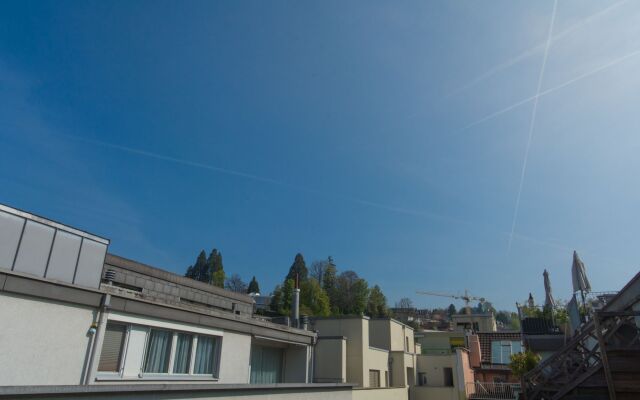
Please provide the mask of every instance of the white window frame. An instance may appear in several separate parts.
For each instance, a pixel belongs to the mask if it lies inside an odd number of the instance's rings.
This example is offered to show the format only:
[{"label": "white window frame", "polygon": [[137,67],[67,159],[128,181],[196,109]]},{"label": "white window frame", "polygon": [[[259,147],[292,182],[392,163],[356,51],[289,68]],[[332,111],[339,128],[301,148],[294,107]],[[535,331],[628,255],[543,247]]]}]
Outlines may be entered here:
[{"label": "white window frame", "polygon": [[[221,354],[223,342],[223,331],[192,325],[166,321],[154,318],[136,317],[120,313],[110,313],[107,323],[126,325],[126,330],[118,372],[96,371],[96,380],[196,380],[219,381],[221,367]],[[151,329],[168,331],[172,334],[168,369],[167,373],[145,373],[144,370],[148,348]],[[135,378],[123,375],[129,349],[129,337],[133,326],[138,326],[146,329],[146,334],[138,377]],[[213,374],[195,374],[194,369],[198,338],[203,336],[211,337],[218,342],[213,355]],[[191,334],[191,349],[188,373],[173,373],[178,333]]]}]

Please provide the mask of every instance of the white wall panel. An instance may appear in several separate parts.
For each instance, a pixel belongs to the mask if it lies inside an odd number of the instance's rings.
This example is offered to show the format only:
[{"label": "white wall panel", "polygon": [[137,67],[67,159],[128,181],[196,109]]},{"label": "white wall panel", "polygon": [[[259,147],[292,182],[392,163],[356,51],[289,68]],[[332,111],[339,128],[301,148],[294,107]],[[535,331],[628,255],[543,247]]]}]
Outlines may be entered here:
[{"label": "white wall panel", "polygon": [[96,288],[99,287],[107,246],[89,239],[85,238],[82,243],[74,283],[79,285]]},{"label": "white wall panel", "polygon": [[50,259],[46,274],[47,278],[55,279],[69,283],[72,283],[81,243],[81,238],[73,234],[58,230],[55,237]]},{"label": "white wall panel", "polygon": [[36,275],[40,277],[44,276],[45,271],[50,252],[55,231],[53,228],[33,221],[27,221],[15,264],[14,271],[22,272]]},{"label": "white wall panel", "polygon": [[16,253],[20,237],[25,219],[2,211],[0,211],[0,268],[11,269]]}]

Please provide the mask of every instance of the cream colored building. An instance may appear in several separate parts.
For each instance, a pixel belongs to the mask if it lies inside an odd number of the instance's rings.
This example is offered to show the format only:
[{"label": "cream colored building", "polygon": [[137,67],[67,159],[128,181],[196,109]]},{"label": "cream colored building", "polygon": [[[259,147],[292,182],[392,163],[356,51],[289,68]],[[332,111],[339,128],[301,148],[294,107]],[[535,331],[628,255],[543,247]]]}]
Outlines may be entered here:
[{"label": "cream colored building", "polygon": [[356,384],[359,388],[407,387],[415,384],[416,372],[416,348],[413,328],[389,318],[373,319],[366,317],[353,316],[349,317],[321,318],[313,320],[313,328],[318,332],[318,340],[315,350],[314,373],[314,382],[346,382]]},{"label": "cream colored building", "polygon": [[475,332],[493,332],[497,331],[497,326],[495,318],[491,312],[486,314],[456,314],[451,316],[452,324],[454,330],[471,330]]}]

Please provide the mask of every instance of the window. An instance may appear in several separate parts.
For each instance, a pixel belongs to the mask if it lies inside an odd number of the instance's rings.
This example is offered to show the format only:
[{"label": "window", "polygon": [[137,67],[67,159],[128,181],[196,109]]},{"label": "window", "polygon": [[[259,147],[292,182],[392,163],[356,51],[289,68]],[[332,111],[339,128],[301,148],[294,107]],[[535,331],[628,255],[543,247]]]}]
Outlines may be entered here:
[{"label": "window", "polygon": [[380,371],[378,370],[369,370],[369,387],[373,387],[376,388],[380,387]]},{"label": "window", "polygon": [[256,345],[252,345],[251,350],[251,359],[250,364],[251,368],[250,383],[255,384],[263,384],[282,383],[283,353],[283,349],[281,348],[262,346]]},{"label": "window", "polygon": [[448,367],[444,367],[446,368],[443,368],[444,378],[444,386],[452,387],[454,386],[453,377],[453,372],[452,368]]},{"label": "window", "polygon": [[422,372],[419,372],[418,375],[418,382],[419,386],[426,386],[427,384],[427,377],[426,373]]},{"label": "window", "polygon": [[103,344],[98,366],[98,371],[111,372],[119,372],[121,364],[122,351],[127,329],[126,325],[108,323],[105,331]]},{"label": "window", "polygon": [[171,332],[162,330],[151,329],[149,335],[147,345],[144,369],[144,373],[168,373],[169,363],[171,354],[172,340],[172,336]]},{"label": "window", "polygon": [[405,351],[408,352],[409,352],[409,338],[407,337],[405,337]]},{"label": "window", "polygon": [[197,342],[194,367],[193,372],[195,374],[213,375],[214,370],[215,358],[217,354],[216,346],[217,342],[213,337],[199,336]]},{"label": "window", "polygon": [[138,376],[140,372],[151,375],[159,374],[192,375],[214,378],[218,378],[221,345],[222,341],[221,337],[162,329],[134,324],[113,323],[109,322],[106,329],[98,367],[98,371],[102,373],[118,373],[123,377],[146,377]]},{"label": "window", "polygon": [[191,353],[192,347],[193,335],[182,333],[177,333],[176,346],[173,368],[173,374],[188,374],[190,365]]},{"label": "window", "polygon": [[521,342],[517,341],[491,341],[491,364],[509,364],[511,355],[517,353],[522,352],[522,346]]},{"label": "window", "polygon": [[385,385],[386,387],[390,387],[390,382],[389,371],[385,371]]}]

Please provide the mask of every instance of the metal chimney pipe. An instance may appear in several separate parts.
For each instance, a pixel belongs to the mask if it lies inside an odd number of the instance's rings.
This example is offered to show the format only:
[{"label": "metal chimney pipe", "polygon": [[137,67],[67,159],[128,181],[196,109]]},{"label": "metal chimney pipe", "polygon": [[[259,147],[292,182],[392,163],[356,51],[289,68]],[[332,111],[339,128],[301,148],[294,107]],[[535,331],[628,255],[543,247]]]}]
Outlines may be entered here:
[{"label": "metal chimney pipe", "polygon": [[291,314],[292,321],[292,325],[297,328],[299,325],[299,309],[300,299],[299,278],[297,274],[296,275],[295,286],[293,294]]}]

